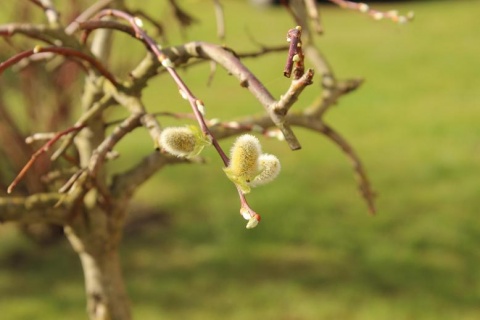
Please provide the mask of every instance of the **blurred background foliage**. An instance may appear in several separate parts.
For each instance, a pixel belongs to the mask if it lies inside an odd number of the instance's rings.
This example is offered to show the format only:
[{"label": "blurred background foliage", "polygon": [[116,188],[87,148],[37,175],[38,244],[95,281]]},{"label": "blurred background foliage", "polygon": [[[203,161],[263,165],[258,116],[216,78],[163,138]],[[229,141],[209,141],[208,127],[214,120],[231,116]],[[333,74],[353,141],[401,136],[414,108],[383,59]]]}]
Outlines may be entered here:
[{"label": "blurred background foliage", "polygon": [[[142,319],[480,319],[480,224],[477,217],[480,204],[480,132],[478,41],[480,26],[478,15],[479,1],[409,1],[404,3],[376,4],[381,10],[415,11],[416,21],[400,26],[387,21],[374,21],[363,15],[330,6],[321,6],[321,13],[326,33],[316,41],[331,63],[338,77],[362,76],[367,80],[359,90],[343,98],[325,119],[350,140],[363,159],[378,197],[378,216],[370,217],[357,191],[350,165],[337,148],[325,139],[302,130],[297,130],[304,149],[293,153],[280,141],[262,139],[264,151],[279,155],[284,169],[275,183],[255,190],[249,197],[249,201],[264,219],[255,230],[245,230],[235,189],[223,174],[219,157],[210,149],[204,155],[208,163],[201,165],[178,165],[160,172],[139,190],[132,207],[132,222],[126,228],[122,251],[124,273],[132,301],[134,318]],[[0,225],[0,308],[3,319],[84,319],[83,277],[79,261],[65,240],[55,246],[41,246],[26,239],[11,225]],[[281,7],[252,7],[245,1],[224,1],[227,32],[225,44],[239,52],[257,48],[251,38],[265,45],[283,44],[292,22]],[[263,111],[238,82],[219,69],[211,86],[206,86],[210,66],[204,64],[181,73],[191,88],[207,105],[207,117],[224,119]],[[144,1],[148,12],[161,18],[167,31],[168,43],[174,45],[190,39],[217,42],[213,8],[204,1],[185,0],[180,3],[200,21],[182,34],[164,2]],[[149,110],[187,112],[190,108],[179,96],[174,83],[164,75],[150,83],[143,96]],[[285,54],[272,54],[262,58],[244,61],[276,97],[290,85],[282,75]],[[151,141],[145,132],[137,130],[119,145],[120,158],[110,164],[111,172],[119,171],[153,150]],[[115,74],[124,76],[144,56],[143,47],[125,36],[118,35],[112,57]],[[313,85],[305,91],[295,109],[307,105],[319,88]],[[21,99],[13,94],[6,97],[19,109],[26,108]],[[161,124],[178,124],[182,121],[160,118]],[[122,109],[109,115],[113,120],[123,116]],[[232,139],[221,142],[228,149]]]}]

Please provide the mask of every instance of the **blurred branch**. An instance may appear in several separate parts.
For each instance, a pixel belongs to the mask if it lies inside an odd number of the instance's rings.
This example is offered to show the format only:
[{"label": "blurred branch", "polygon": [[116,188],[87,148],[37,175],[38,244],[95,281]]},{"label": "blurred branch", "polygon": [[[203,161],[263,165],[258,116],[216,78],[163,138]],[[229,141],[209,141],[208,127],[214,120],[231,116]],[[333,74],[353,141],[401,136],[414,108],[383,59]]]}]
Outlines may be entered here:
[{"label": "blurred branch", "polygon": [[177,0],[168,0],[173,9],[174,14],[176,18],[179,22],[182,27],[184,28],[189,26],[195,23],[199,21],[182,9],[180,7],[177,3]]},{"label": "blurred branch", "polygon": [[23,59],[31,56],[38,53],[45,52],[50,52],[62,55],[68,57],[72,57],[79,58],[88,62],[99,72],[106,78],[116,86],[119,85],[113,76],[99,61],[92,57],[87,54],[72,48],[64,47],[55,47],[57,46],[47,47],[37,46],[33,49],[21,52],[1,63],[0,64],[0,74],[7,68],[17,63]]},{"label": "blurred branch", "polygon": [[214,10],[215,10],[215,14],[217,25],[217,35],[220,41],[223,42],[225,41],[225,26],[224,13],[222,5],[220,1],[218,0],[213,0]]},{"label": "blurred branch", "polygon": [[117,143],[128,133],[140,125],[140,119],[143,114],[141,113],[132,113],[128,118],[124,120],[121,124],[114,128],[113,132],[106,138],[102,142],[95,150],[92,155],[90,160],[89,167],[90,174],[95,177],[107,154],[113,147]]},{"label": "blurred branch", "polygon": [[45,14],[50,25],[55,28],[59,26],[60,22],[60,15],[50,0],[29,0],[44,10]]},{"label": "blurred branch", "polygon": [[45,25],[37,25],[29,23],[9,23],[11,24],[0,25],[0,36],[5,37],[9,37],[13,36],[17,34],[22,34],[33,39],[39,40],[52,45],[57,44],[57,40],[58,30],[54,30],[49,27]]},{"label": "blurred branch", "polygon": [[370,16],[376,20],[388,19],[394,22],[403,24],[414,19],[414,12],[409,12],[405,15],[399,15],[398,11],[395,10],[387,11],[386,12],[370,8],[370,6],[365,3],[358,3],[350,1],[342,0],[328,0],[342,8],[349,9],[361,12],[366,14]]},{"label": "blurred branch", "polygon": [[315,30],[317,34],[322,34],[323,32],[323,28],[320,19],[320,17],[315,0],[304,0],[305,4],[308,14],[314,25]]},{"label": "blurred branch", "polygon": [[73,21],[65,28],[65,33],[68,35],[75,33],[78,29],[81,23],[86,21],[89,19],[101,10],[105,8],[111,3],[114,1],[112,0],[99,0],[93,4],[88,8],[85,10]]},{"label": "blurred branch", "polygon": [[6,193],[11,193],[15,187],[19,182],[25,175],[39,156],[47,152],[52,145],[56,142],[63,136],[73,131],[78,131],[85,127],[83,126],[78,127],[74,126],[58,133],[32,155],[30,159],[20,172],[18,174],[14,180],[9,186]]},{"label": "blurred branch", "polygon": [[25,197],[0,197],[0,222],[13,221],[17,222],[30,223],[48,222],[62,225],[61,224],[65,223],[68,213],[65,206],[56,206],[63,196],[55,192],[53,193],[39,193]]}]

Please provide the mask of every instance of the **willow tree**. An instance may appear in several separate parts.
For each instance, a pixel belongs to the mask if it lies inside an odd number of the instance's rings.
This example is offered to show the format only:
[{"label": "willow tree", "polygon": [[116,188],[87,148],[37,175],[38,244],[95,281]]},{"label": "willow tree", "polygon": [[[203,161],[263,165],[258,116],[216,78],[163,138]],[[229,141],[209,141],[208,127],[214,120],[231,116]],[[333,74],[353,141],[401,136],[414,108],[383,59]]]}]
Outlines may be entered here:
[{"label": "willow tree", "polygon": [[[130,201],[138,188],[155,173],[176,163],[195,163],[203,148],[214,148],[225,165],[217,173],[231,180],[238,191],[241,217],[247,220],[247,228],[257,227],[261,217],[247,202],[247,194],[256,186],[270,182],[280,172],[280,159],[263,151],[256,135],[281,138],[292,151],[302,147],[292,128],[305,127],[333,142],[351,160],[360,191],[371,214],[375,213],[374,196],[363,165],[352,147],[324,118],[331,106],[338,103],[341,97],[360,87],[362,79],[338,79],[324,56],[314,44],[323,31],[318,10],[313,0],[297,0],[284,4],[285,14],[292,16],[292,29],[279,31],[279,39],[288,38],[274,47],[263,47],[256,52],[243,52],[219,44],[196,41],[174,46],[162,46],[169,29],[152,14],[126,5],[123,0],[100,0],[87,7],[79,0],[57,7],[51,0],[32,0],[13,4],[13,17],[22,21],[0,25],[0,34],[8,50],[1,50],[0,132],[2,169],[0,179],[4,191],[0,194],[0,220],[26,225],[37,224],[60,226],[80,259],[84,272],[89,319],[131,319],[130,306],[121,271],[118,252]],[[236,119],[215,120],[204,115],[207,107],[177,72],[178,67],[186,68],[207,61],[224,68],[258,101],[259,113]],[[164,111],[179,118],[195,119],[196,126],[163,127],[156,114],[152,113],[142,100],[142,92],[151,79],[161,76],[164,81],[173,81],[191,109],[191,114],[182,114],[173,108]],[[115,156],[115,146],[134,129],[146,130],[151,138],[152,152],[126,170],[112,175],[105,170],[105,164]],[[271,52],[285,51],[286,64],[278,69],[291,82],[285,93],[276,99],[261,81],[241,61],[248,58],[260,59]],[[112,55],[112,37],[119,32],[129,34],[132,42],[139,41],[146,47],[144,59],[123,78],[107,65]],[[377,20],[386,19],[401,23],[411,19],[394,11],[380,12],[364,4],[340,0],[331,0],[334,4],[364,13]],[[14,115],[11,99],[4,99],[3,94],[16,89],[22,97],[27,116],[22,118]],[[170,0],[171,13],[183,27],[188,27],[195,19],[174,1]],[[208,3],[216,13],[219,43],[223,42],[223,7],[219,0]],[[129,115],[120,121],[110,120],[107,111],[120,104]],[[313,90],[317,97],[308,105],[294,105],[303,90]],[[239,136],[230,150],[225,153],[218,141],[230,136]],[[147,35],[146,28],[155,30],[156,36]],[[38,12],[43,12],[42,18],[38,19]]]}]

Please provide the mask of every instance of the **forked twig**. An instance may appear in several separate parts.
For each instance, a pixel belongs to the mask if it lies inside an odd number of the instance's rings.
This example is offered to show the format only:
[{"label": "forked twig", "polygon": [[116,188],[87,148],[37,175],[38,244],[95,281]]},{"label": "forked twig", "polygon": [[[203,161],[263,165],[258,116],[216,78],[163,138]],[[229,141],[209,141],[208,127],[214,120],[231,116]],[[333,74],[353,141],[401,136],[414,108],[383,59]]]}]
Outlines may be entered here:
[{"label": "forked twig", "polygon": [[85,127],[84,125],[82,126],[74,126],[67,129],[59,132],[39,149],[33,154],[30,159],[27,163],[18,174],[11,184],[7,187],[7,193],[11,193],[16,186],[21,180],[32,166],[38,157],[47,152],[54,143],[55,143],[62,137],[70,132],[79,131]]}]

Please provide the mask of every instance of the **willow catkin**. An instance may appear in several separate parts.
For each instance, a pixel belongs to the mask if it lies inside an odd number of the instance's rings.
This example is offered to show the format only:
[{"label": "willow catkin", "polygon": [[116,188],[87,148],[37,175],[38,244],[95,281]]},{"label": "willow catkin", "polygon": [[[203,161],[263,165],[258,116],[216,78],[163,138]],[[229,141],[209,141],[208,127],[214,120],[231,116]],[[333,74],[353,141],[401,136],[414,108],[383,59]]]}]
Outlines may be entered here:
[{"label": "willow catkin", "polygon": [[258,160],[260,169],[260,173],[248,184],[252,187],[254,187],[266,184],[274,180],[278,175],[281,169],[280,161],[276,156],[269,154],[260,155]]},{"label": "willow catkin", "polygon": [[258,159],[261,153],[261,146],[259,141],[255,136],[248,134],[244,134],[235,141],[231,150],[231,157],[229,165],[224,170],[228,177],[241,188],[243,193],[248,193],[250,190],[248,183],[252,181],[259,172],[259,168]]},{"label": "willow catkin", "polygon": [[261,153],[261,146],[259,140],[254,136],[249,134],[245,134],[237,138],[231,150],[231,158],[230,163],[228,168],[233,175],[240,177],[244,177],[248,181],[254,178],[258,172],[258,159]]},{"label": "willow catkin", "polygon": [[169,127],[164,129],[160,135],[159,141],[162,148],[167,152],[178,157],[187,157],[195,150],[196,144],[196,139],[195,135],[190,128],[186,127]]}]

